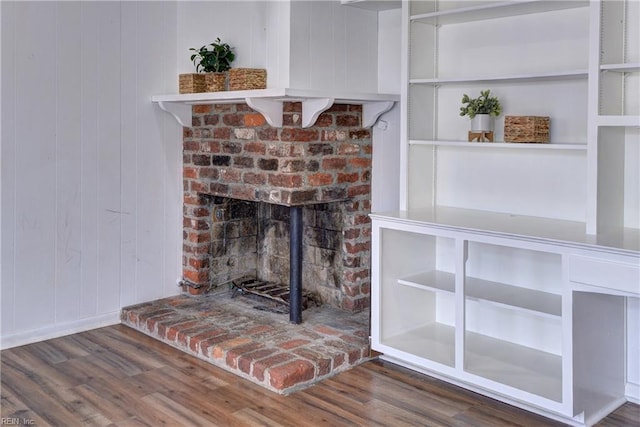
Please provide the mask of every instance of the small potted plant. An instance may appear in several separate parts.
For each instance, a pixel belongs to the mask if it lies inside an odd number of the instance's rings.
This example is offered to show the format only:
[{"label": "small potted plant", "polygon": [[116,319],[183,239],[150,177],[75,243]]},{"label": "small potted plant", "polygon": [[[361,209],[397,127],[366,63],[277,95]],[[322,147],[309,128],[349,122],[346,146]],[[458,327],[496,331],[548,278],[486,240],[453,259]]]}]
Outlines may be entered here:
[{"label": "small potted plant", "polygon": [[235,54],[232,47],[226,43],[222,43],[218,36],[215,41],[198,49],[192,48],[189,50],[194,51],[190,58],[196,67],[196,72],[205,72],[205,78],[206,90],[211,92],[225,90],[226,72],[231,68],[231,64],[235,58]]},{"label": "small potted plant", "polygon": [[471,120],[471,131],[493,131],[493,119],[501,114],[502,108],[497,97],[491,95],[490,90],[481,91],[479,98],[471,98],[466,94],[463,95],[462,100],[463,105],[460,109],[460,116],[468,116]]}]

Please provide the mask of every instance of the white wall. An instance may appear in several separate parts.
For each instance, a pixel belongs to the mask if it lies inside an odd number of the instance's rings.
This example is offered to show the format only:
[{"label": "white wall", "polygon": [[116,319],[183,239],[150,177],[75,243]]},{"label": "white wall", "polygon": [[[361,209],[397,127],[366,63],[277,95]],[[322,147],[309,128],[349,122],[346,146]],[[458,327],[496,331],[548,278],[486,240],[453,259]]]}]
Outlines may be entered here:
[{"label": "white wall", "polygon": [[339,1],[292,1],[291,6],[290,87],[307,89],[329,89],[338,91],[361,92],[377,92],[377,12],[341,5]]},{"label": "white wall", "polygon": [[272,2],[258,1],[181,1],[177,3],[178,38],[177,43],[178,73],[195,73],[195,65],[189,60],[192,53],[191,48],[198,49],[202,46],[214,42],[217,37],[234,48],[236,57],[231,66],[235,67],[266,68],[267,64],[266,36],[267,32],[267,14]]},{"label": "white wall", "polygon": [[236,58],[232,67],[267,68],[267,87],[289,87],[299,89],[322,89],[357,92],[375,92],[377,88],[377,12],[342,6],[339,1],[298,1],[250,1],[178,2],[178,33],[177,52],[179,73],[188,73],[196,71],[190,60],[190,48],[197,48],[214,41],[217,37],[234,47]]},{"label": "white wall", "polygon": [[116,322],[122,306],[176,294],[180,268],[181,232],[181,130],[170,117],[152,105],[150,95],[176,91],[176,3],[161,2],[1,2],[2,67],[1,226],[1,343],[2,348]]},{"label": "white wall", "polygon": [[[379,212],[399,210],[400,166],[400,106],[397,102],[393,109],[381,116],[377,126],[373,127],[373,142],[372,211]],[[401,9],[378,12],[378,48],[377,59],[378,81],[378,93],[400,93],[401,85],[400,67],[402,46],[401,41]]]}]

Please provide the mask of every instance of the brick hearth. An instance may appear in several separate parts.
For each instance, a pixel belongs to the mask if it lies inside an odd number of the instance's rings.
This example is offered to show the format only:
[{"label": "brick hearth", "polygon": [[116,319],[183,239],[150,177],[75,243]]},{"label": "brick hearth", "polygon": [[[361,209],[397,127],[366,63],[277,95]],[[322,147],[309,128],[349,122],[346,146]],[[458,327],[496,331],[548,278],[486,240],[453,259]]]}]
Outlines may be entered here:
[{"label": "brick hearth", "polygon": [[344,371],[369,359],[368,330],[368,312],[356,314],[325,306],[320,308],[313,307],[304,311],[304,322],[300,325],[290,324],[286,315],[254,309],[256,302],[241,297],[231,298],[229,292],[218,291],[211,294],[192,296],[183,295],[123,308],[121,319],[124,324],[190,354],[200,358],[280,394],[286,394],[312,385],[318,381]]}]

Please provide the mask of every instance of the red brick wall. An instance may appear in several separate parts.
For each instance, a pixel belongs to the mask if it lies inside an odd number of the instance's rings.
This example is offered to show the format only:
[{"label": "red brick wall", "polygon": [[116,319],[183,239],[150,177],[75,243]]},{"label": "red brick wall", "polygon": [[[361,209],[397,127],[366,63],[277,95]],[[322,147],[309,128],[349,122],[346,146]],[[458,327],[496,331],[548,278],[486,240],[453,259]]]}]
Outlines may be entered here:
[{"label": "red brick wall", "polygon": [[245,104],[198,105],[193,107],[193,127],[184,129],[184,232],[183,273],[186,281],[203,288],[209,287],[213,276],[210,271],[211,234],[213,209],[212,196],[217,196],[289,206],[344,201],[341,232],[342,258],[337,280],[332,278],[332,285],[340,291],[327,301],[349,311],[360,311],[369,306],[370,272],[370,223],[367,215],[370,211],[371,145],[371,131],[360,127],[362,111],[359,105],[336,105],[321,114],[313,127],[302,129],[301,124],[301,103],[289,102],[284,105],[283,128],[273,128],[266,123],[263,117]]}]

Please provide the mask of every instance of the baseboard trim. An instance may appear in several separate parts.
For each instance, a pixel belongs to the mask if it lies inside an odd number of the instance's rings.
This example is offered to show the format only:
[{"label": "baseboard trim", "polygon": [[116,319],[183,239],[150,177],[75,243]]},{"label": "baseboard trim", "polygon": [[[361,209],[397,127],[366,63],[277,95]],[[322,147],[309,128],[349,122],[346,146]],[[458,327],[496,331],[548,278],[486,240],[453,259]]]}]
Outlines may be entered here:
[{"label": "baseboard trim", "polygon": [[102,327],[118,324],[120,323],[120,311],[116,311],[98,316],[62,323],[31,330],[5,335],[0,337],[0,348],[1,350],[55,338]]},{"label": "baseboard trim", "polygon": [[625,395],[628,401],[636,404],[640,404],[640,384],[630,383],[632,382],[627,382],[625,386]]},{"label": "baseboard trim", "polygon": [[[570,426],[578,427],[582,427],[593,424],[598,416],[601,418],[607,415],[606,413],[600,413],[591,416],[589,420],[585,422],[584,418],[584,413],[578,414],[574,418],[526,403],[475,385],[461,380],[444,375],[391,356],[381,354],[380,359],[386,361],[396,364],[466,389],[511,405],[566,424]],[[625,397],[622,397],[610,404],[609,408],[611,411],[621,405],[625,402]]]}]

